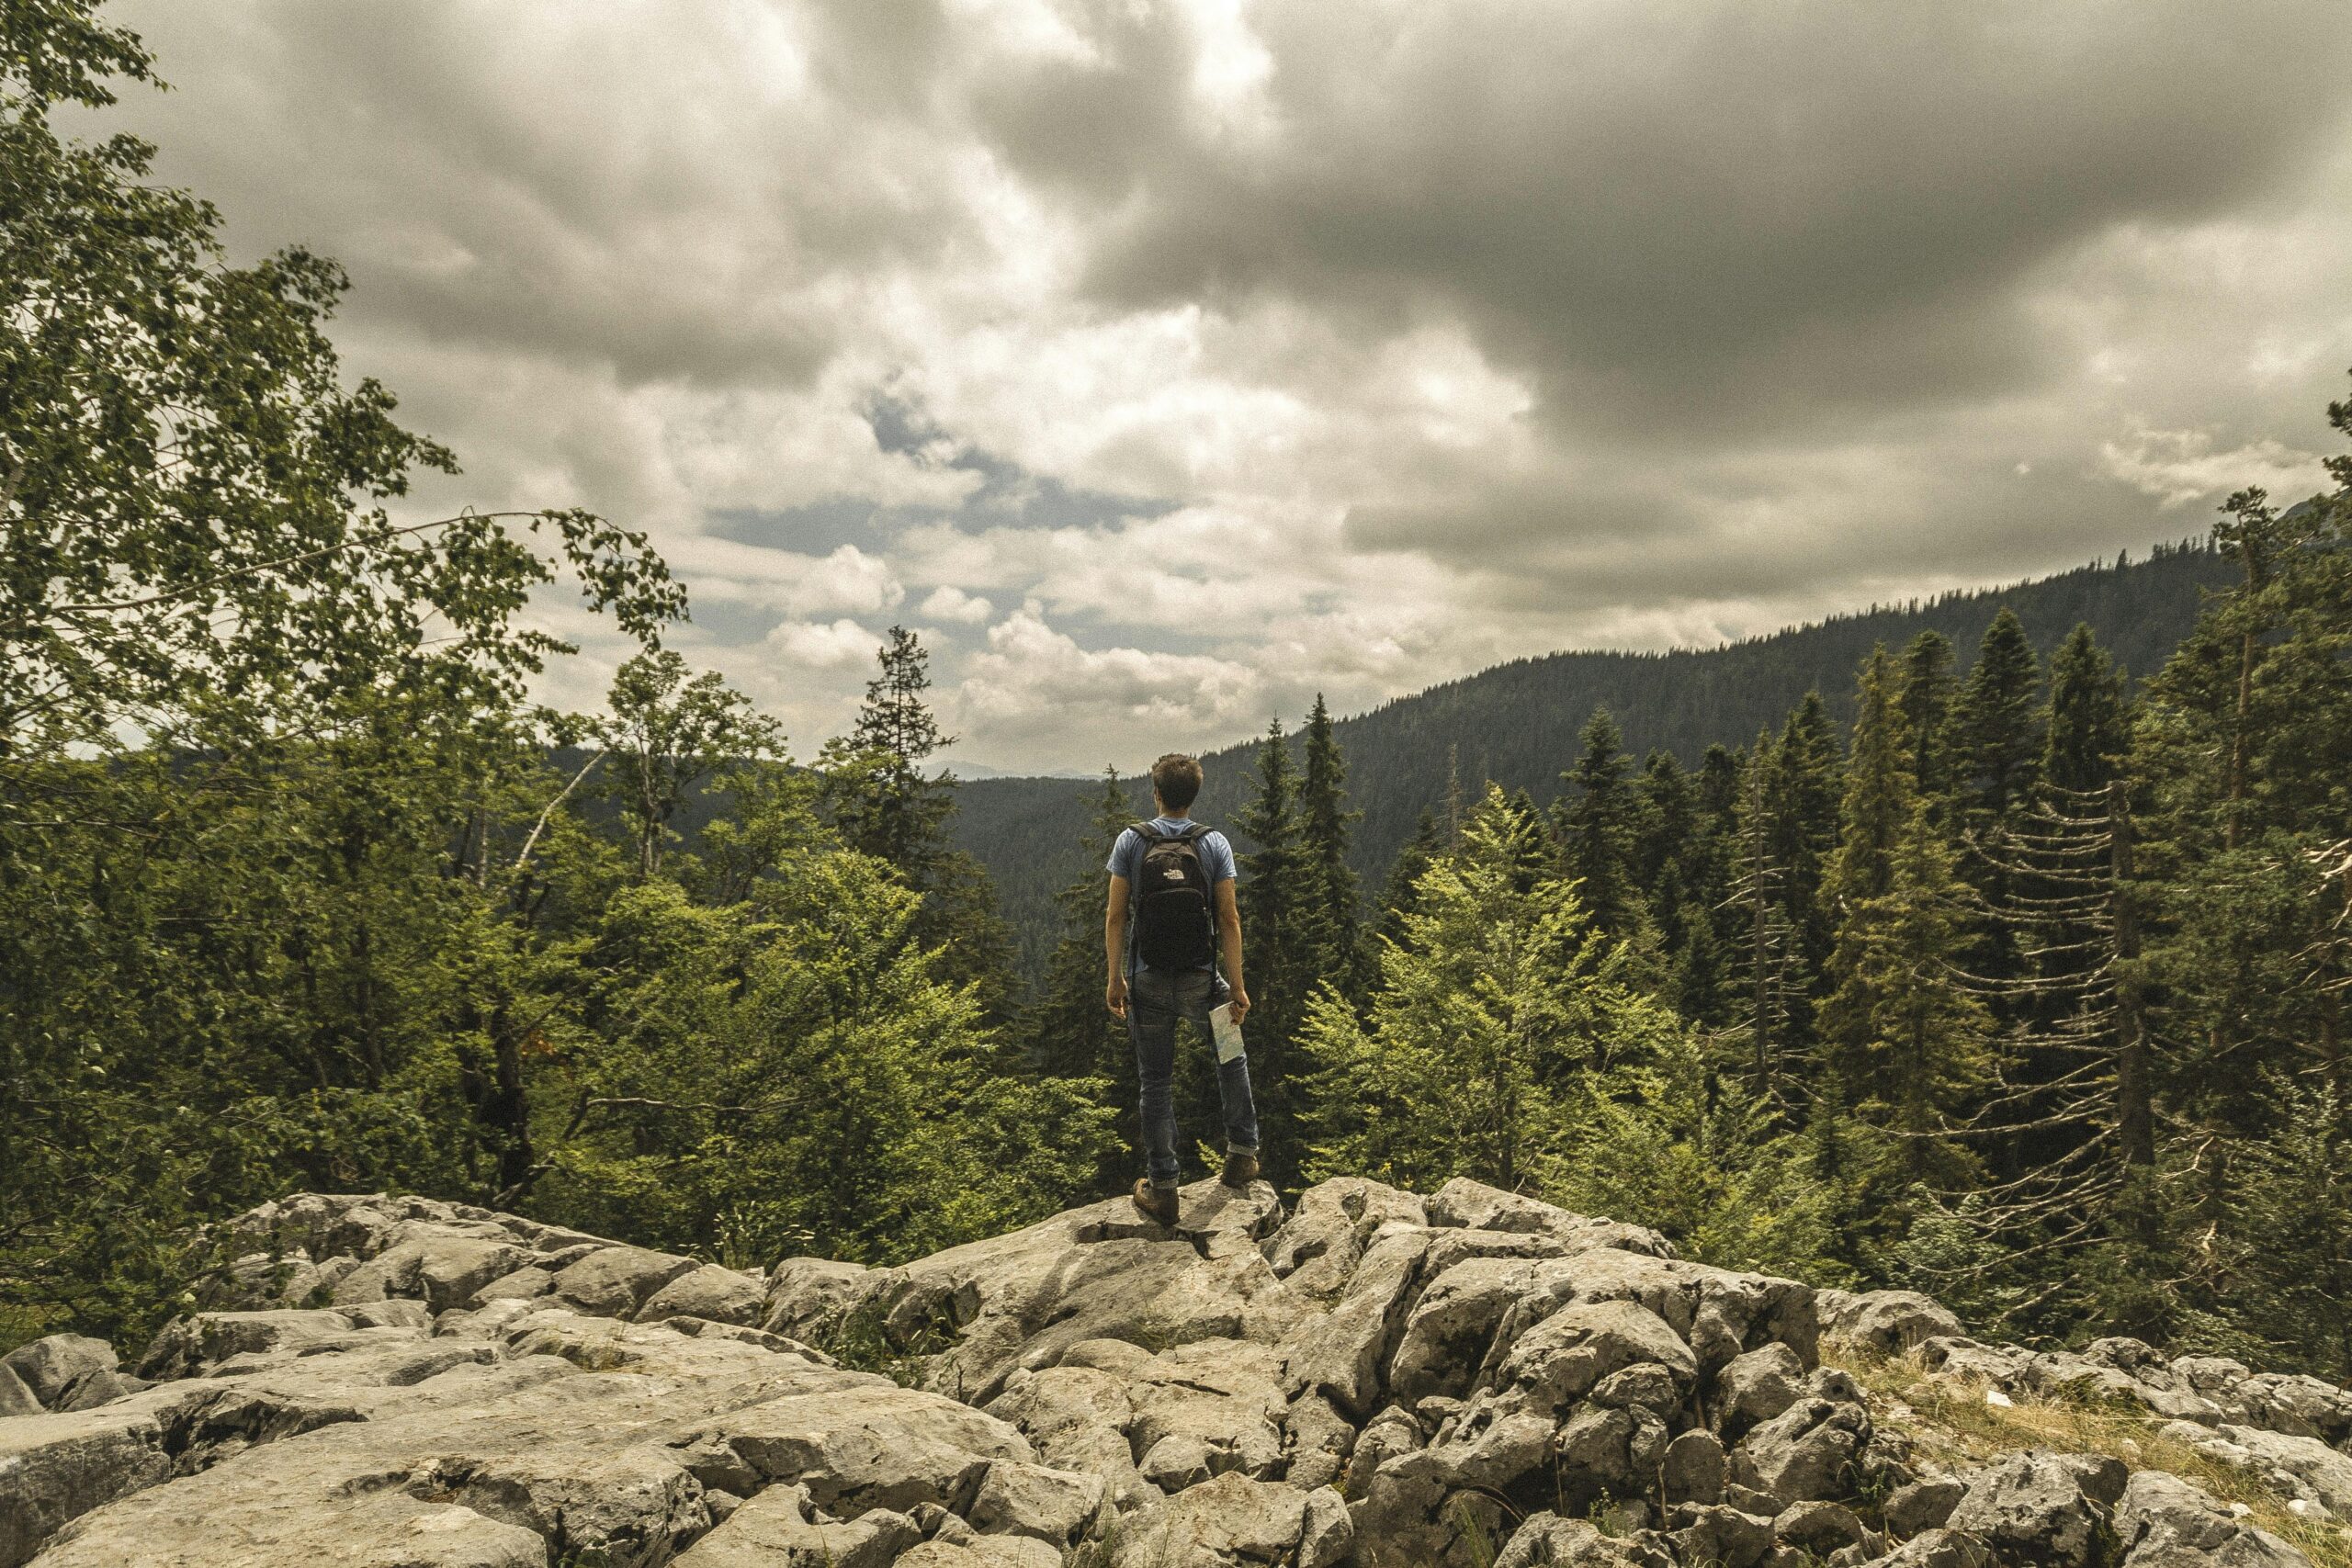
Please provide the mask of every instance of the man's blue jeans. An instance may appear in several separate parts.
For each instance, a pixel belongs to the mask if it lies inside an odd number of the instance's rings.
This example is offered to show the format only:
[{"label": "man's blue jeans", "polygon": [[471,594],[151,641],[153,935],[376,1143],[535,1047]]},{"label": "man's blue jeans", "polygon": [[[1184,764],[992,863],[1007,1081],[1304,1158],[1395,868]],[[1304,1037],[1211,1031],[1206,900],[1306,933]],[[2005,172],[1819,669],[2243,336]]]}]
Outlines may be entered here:
[{"label": "man's blue jeans", "polygon": [[[1227,999],[1227,987],[1213,971],[1160,971],[1139,965],[1130,978],[1127,1021],[1138,1068],[1142,1133],[1149,1179],[1157,1183],[1175,1183],[1179,1175],[1172,1087],[1177,1029],[1181,1018],[1195,1021],[1214,1051],[1210,1010]],[[1258,1127],[1245,1054],[1218,1066],[1218,1080],[1227,1149],[1254,1151],[1258,1145]]]}]

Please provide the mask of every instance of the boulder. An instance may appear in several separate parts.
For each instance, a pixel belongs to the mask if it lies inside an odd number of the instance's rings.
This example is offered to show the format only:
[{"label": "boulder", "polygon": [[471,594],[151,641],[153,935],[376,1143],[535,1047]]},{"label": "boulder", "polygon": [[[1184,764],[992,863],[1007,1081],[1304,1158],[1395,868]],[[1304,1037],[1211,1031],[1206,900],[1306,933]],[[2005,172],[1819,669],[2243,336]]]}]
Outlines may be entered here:
[{"label": "boulder", "polygon": [[1909,1483],[1889,1495],[1881,1511],[1888,1528],[1902,1539],[1943,1527],[1967,1490],[1962,1483],[1949,1478],[1930,1478]]},{"label": "boulder", "polygon": [[2013,1392],[2022,1387],[2028,1366],[2033,1360],[2032,1353],[2012,1347],[1990,1345],[1962,1336],[1937,1336],[1922,1341],[1913,1348],[1917,1360],[1930,1373],[1958,1382],[1976,1383]]},{"label": "boulder", "polygon": [[636,1322],[653,1322],[675,1316],[690,1316],[714,1322],[748,1325],[761,1321],[764,1301],[763,1282],[716,1264],[706,1264],[673,1278],[656,1290],[635,1313]]},{"label": "boulder", "polygon": [[815,1506],[840,1517],[879,1506],[904,1512],[926,1501],[960,1514],[967,1508],[992,1461],[1034,1461],[1035,1451],[1018,1431],[999,1419],[935,1394],[897,1387],[880,1380],[858,1379],[852,1398],[846,1390],[795,1393],[729,1412],[696,1428],[689,1438],[714,1438],[723,1441],[769,1483],[797,1483],[807,1490]]},{"label": "boulder", "polygon": [[236,1357],[334,1342],[351,1335],[356,1327],[351,1316],[340,1311],[281,1309],[266,1311],[200,1312],[171,1321],[152,1340],[139,1361],[140,1375],[153,1380],[195,1377]]},{"label": "boulder", "polygon": [[1298,1568],[1308,1568],[1309,1557],[1302,1549],[1312,1523],[1317,1568],[1328,1568],[1346,1554],[1351,1529],[1346,1510],[1328,1489],[1311,1494],[1285,1483],[1256,1481],[1229,1472],[1148,1507],[1125,1522],[1117,1544],[1116,1562],[1151,1568],[1238,1568],[1241,1564],[1298,1563]]},{"label": "boulder", "polygon": [[1054,1469],[1017,1461],[999,1460],[989,1466],[967,1515],[970,1523],[983,1532],[1029,1536],[1065,1550],[1093,1522],[1104,1498],[1105,1487],[1102,1478],[1085,1473]]},{"label": "boulder", "polygon": [[1426,1201],[1428,1222],[1430,1225],[1546,1235],[1565,1244],[1571,1252],[1606,1247],[1657,1258],[1672,1258],[1672,1248],[1660,1235],[1645,1227],[1585,1216],[1464,1178],[1450,1179]]},{"label": "boulder", "polygon": [[1341,1483],[1342,1494],[1351,1499],[1367,1495],[1373,1476],[1384,1463],[1401,1455],[1416,1451],[1425,1444],[1427,1434],[1418,1418],[1399,1406],[1392,1405],[1384,1409],[1362,1430],[1344,1467]]},{"label": "boulder", "polygon": [[1722,1501],[1727,1472],[1725,1453],[1719,1439],[1702,1428],[1692,1428],[1674,1437],[1668,1445],[1660,1468],[1659,1481],[1664,1501],[1670,1505],[1678,1503],[1713,1504]]},{"label": "boulder", "polygon": [[674,1561],[677,1568],[885,1568],[922,1540],[920,1529],[909,1516],[888,1509],[872,1509],[847,1522],[813,1517],[805,1488],[775,1485],[752,1496]]},{"label": "boulder", "polygon": [[[1114,1500],[1125,1507],[1139,1505],[1147,1489],[1136,1464],[1126,1430],[1134,1416],[1124,1379],[1099,1368],[1067,1364],[1036,1371],[1017,1371],[985,1410],[1016,1427],[1031,1441],[1043,1462],[1057,1468],[1093,1474],[1103,1479]],[[1150,1359],[1137,1349],[1138,1361]]]},{"label": "boulder", "polygon": [[2093,1493],[2114,1488],[2114,1461],[2029,1450],[2011,1456],[1971,1478],[1967,1491],[1948,1519],[1948,1528],[1981,1541],[2005,1562],[2047,1568],[2109,1568],[2121,1560],[2121,1549],[2108,1508]]},{"label": "boulder", "polygon": [[1992,1548],[1971,1536],[1950,1529],[1932,1529],[1903,1543],[1885,1557],[1875,1560],[1879,1568],[2001,1568]]},{"label": "boulder", "polygon": [[[14,1374],[40,1408],[53,1410],[86,1408],[123,1392],[115,1377],[119,1362],[114,1348],[106,1341],[71,1334],[55,1334],[29,1342],[0,1359],[0,1365]],[[99,1398],[86,1397],[96,1392]]]},{"label": "boulder", "polygon": [[1836,1502],[1814,1500],[1794,1504],[1772,1519],[1772,1534],[1778,1539],[1823,1558],[1843,1547],[1865,1543],[1868,1534],[1860,1520],[1850,1509]]},{"label": "boulder", "polygon": [[1360,1495],[1351,1491],[1349,1505],[1360,1568],[1484,1568],[1492,1562],[1507,1519],[1502,1505],[1487,1492],[1454,1489],[1444,1477],[1444,1467],[1430,1450],[1417,1450],[1384,1461],[1372,1474]]},{"label": "boulder", "polygon": [[165,1427],[155,1412],[170,1396],[149,1394],[93,1410],[0,1419],[0,1568],[13,1568],[28,1562],[51,1536],[73,1520],[119,1497],[162,1483],[172,1476],[172,1459],[165,1450]]},{"label": "boulder", "polygon": [[1723,1505],[1682,1505],[1673,1511],[1674,1529],[1668,1533],[1683,1562],[1719,1564],[1724,1568],[1757,1568],[1774,1547],[1774,1522]]},{"label": "boulder", "polygon": [[961,1531],[942,1531],[938,1536],[911,1547],[896,1560],[900,1568],[1059,1568],[1062,1556],[1047,1544],[1024,1536],[979,1536]]},{"label": "boulder", "polygon": [[1771,1495],[1782,1507],[1799,1502],[1837,1496],[1849,1491],[1859,1478],[1858,1457],[1873,1431],[1867,1410],[1860,1404],[1810,1398],[1802,1400],[1748,1433],[1732,1453],[1731,1474],[1738,1483]]},{"label": "boulder", "polygon": [[1775,1342],[1736,1357],[1717,1372],[1706,1402],[1710,1425],[1727,1440],[1735,1440],[1752,1427],[1779,1416],[1798,1399],[1804,1387],[1805,1371],[1793,1350]]},{"label": "boulder", "polygon": [[1348,1288],[1365,1247],[1387,1224],[1419,1230],[1428,1224],[1426,1207],[1420,1197],[1364,1179],[1340,1178],[1317,1184],[1301,1193],[1295,1210],[1260,1247],[1277,1278],[1309,1299],[1335,1300]]},{"label": "boulder", "polygon": [[553,1287],[554,1271],[543,1266],[531,1264],[517,1269],[480,1288],[467,1304],[477,1309],[496,1301],[510,1300],[529,1301],[547,1295]]},{"label": "boulder", "polygon": [[1607,1536],[1587,1520],[1566,1518],[1547,1510],[1531,1515],[1513,1533],[1494,1563],[1494,1568],[1644,1568],[1667,1561],[1660,1554]]},{"label": "boulder", "polygon": [[1284,1448],[1281,1423],[1285,1406],[1280,1385],[1281,1358],[1270,1348],[1236,1340],[1208,1340],[1172,1348],[1138,1367],[1126,1381],[1127,1396],[1135,1414],[1126,1430],[1136,1451],[1144,1454],[1143,1472],[1167,1489],[1169,1483],[1154,1475],[1150,1455],[1170,1439],[1180,1440],[1170,1455],[1200,1448],[1210,1475],[1237,1470],[1258,1479],[1270,1479],[1282,1469]]},{"label": "boulder", "polygon": [[559,1300],[591,1314],[606,1316],[628,1316],[634,1313],[666,1284],[699,1267],[692,1258],[625,1246],[596,1250],[558,1270],[551,1282],[551,1293]]},{"label": "boulder", "polygon": [[2352,1392],[2307,1375],[2267,1373],[2247,1376],[2233,1389],[2238,1407],[2245,1412],[2243,1424],[2283,1434],[2313,1438],[2340,1449],[2352,1440]]},{"label": "boulder", "polygon": [[1840,1291],[1816,1292],[1816,1308],[1823,1333],[1889,1355],[1905,1353],[1929,1337],[1961,1336],[1964,1330],[1956,1316],[1930,1298],[1915,1291],[1886,1290],[1856,1293]]},{"label": "boulder", "polygon": [[0,1363],[0,1418],[41,1414],[44,1408],[27,1384],[6,1363]]},{"label": "boulder", "polygon": [[1397,1341],[1407,1306],[1430,1243],[1429,1232],[1407,1227],[1385,1232],[1373,1240],[1350,1272],[1344,1289],[1328,1312],[1302,1316],[1283,1345],[1288,1386],[1295,1391],[1317,1393],[1357,1419],[1370,1415],[1383,1393],[1383,1374]]},{"label": "boulder", "polygon": [[1664,1383],[1663,1393],[1652,1390],[1650,1398],[1623,1397],[1602,1400],[1607,1404],[1647,1404],[1664,1415],[1678,1407],[1697,1379],[1697,1363],[1690,1348],[1659,1315],[1625,1299],[1573,1303],[1542,1321],[1519,1338],[1502,1362],[1496,1379],[1498,1385],[1513,1391],[1526,1407],[1546,1414],[1557,1412],[1591,1393],[1604,1382],[1647,1368]]},{"label": "boulder", "polygon": [[2278,1538],[2246,1523],[2194,1486],[2162,1471],[2143,1471],[2132,1475],[2114,1511],[2114,1524],[2128,1568],[2307,1568],[2307,1559]]},{"label": "boulder", "polygon": [[1330,1401],[1317,1393],[1305,1393],[1293,1400],[1283,1415],[1285,1461],[1284,1479],[1294,1485],[1309,1490],[1339,1483],[1358,1435],[1356,1429]]},{"label": "boulder", "polygon": [[793,1257],[779,1263],[764,1282],[763,1327],[800,1339],[820,1341],[835,1337],[851,1315],[863,1308],[900,1278],[894,1271],[822,1258]]}]

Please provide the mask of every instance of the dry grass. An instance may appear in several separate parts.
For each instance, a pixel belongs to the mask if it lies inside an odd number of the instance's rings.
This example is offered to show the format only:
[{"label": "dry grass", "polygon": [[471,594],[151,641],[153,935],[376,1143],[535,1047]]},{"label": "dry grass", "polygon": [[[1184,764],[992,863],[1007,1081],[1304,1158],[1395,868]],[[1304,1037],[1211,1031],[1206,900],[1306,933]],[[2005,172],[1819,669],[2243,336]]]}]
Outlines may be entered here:
[{"label": "dry grass", "polygon": [[2352,1529],[2300,1517],[2287,1508],[2287,1500],[2244,1467],[2218,1461],[2159,1432],[2161,1421],[2135,1406],[2019,1396],[2007,1407],[1985,1404],[1983,1386],[1972,1381],[1927,1377],[1916,1365],[1840,1346],[1825,1346],[1824,1362],[1848,1371],[1871,1395],[1873,1419],[1912,1440],[1925,1456],[1958,1465],[1978,1463],[2026,1448],[2111,1455],[2134,1469],[2160,1469],[2192,1483],[2225,1504],[2245,1504],[2250,1520],[2303,1551],[2316,1568],[2352,1568]]}]

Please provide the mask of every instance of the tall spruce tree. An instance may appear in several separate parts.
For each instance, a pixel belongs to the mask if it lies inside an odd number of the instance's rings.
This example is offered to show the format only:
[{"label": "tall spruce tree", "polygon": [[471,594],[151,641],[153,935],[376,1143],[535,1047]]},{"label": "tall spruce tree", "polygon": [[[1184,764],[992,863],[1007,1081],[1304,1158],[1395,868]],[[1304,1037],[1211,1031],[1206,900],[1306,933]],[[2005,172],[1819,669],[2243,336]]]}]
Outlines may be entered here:
[{"label": "tall spruce tree", "polygon": [[1418,907],[1418,888],[1432,860],[1446,850],[1448,835],[1444,822],[1434,810],[1425,807],[1419,817],[1413,835],[1404,844],[1394,860],[1379,897],[1379,916],[1374,931],[1373,967],[1377,976],[1382,956],[1390,945],[1403,945],[1409,938],[1408,918]]},{"label": "tall spruce tree", "polygon": [[1905,648],[1899,661],[1893,705],[1900,725],[1900,743],[1917,794],[1929,803],[1930,816],[1940,819],[1955,788],[1952,724],[1957,686],[1951,640],[1931,629],[1919,632]]},{"label": "tall spruce tree", "polygon": [[1135,1077],[1124,1029],[1105,1007],[1105,958],[1102,934],[1107,876],[1103,869],[1121,832],[1132,824],[1134,813],[1128,795],[1114,769],[1106,767],[1084,839],[1085,869],[1055,897],[1060,933],[1031,1012],[1029,1034],[1036,1070],[1047,1076],[1069,1077],[1101,1077],[1114,1085]]},{"label": "tall spruce tree", "polygon": [[880,671],[869,682],[852,735],[829,741],[820,755],[824,801],[831,820],[848,845],[889,864],[922,900],[910,929],[917,941],[943,951],[943,976],[953,983],[973,987],[989,1023],[1013,1022],[1013,942],[984,866],[948,842],[948,821],[955,809],[955,775],[933,770],[929,759],[956,740],[942,731],[928,704],[929,655],[913,631],[894,625],[876,654]]},{"label": "tall spruce tree", "polygon": [[1561,776],[1566,790],[1555,810],[1564,864],[1577,883],[1579,898],[1598,929],[1619,941],[1633,938],[1642,927],[1642,902],[1634,872],[1638,800],[1627,776],[1631,761],[1623,750],[1622,730],[1605,707],[1596,709],[1579,732],[1580,752],[1575,766]]},{"label": "tall spruce tree", "polygon": [[1332,721],[1322,695],[1317,694],[1306,728],[1304,770],[1298,797],[1302,884],[1298,915],[1305,925],[1310,973],[1353,1001],[1362,1000],[1370,956],[1363,941],[1359,885],[1347,858],[1351,827],[1361,814],[1348,809],[1345,788],[1347,763],[1333,734]]},{"label": "tall spruce tree", "polygon": [[837,827],[850,846],[892,864],[911,886],[922,889],[945,845],[945,822],[954,809],[952,777],[934,777],[927,760],[956,740],[942,731],[927,703],[929,655],[912,631],[894,625],[876,654],[880,669],[869,682],[851,736],[829,742],[820,761],[828,776],[827,803]]},{"label": "tall spruce tree", "polygon": [[2037,773],[2057,788],[2070,792],[2101,792],[2114,780],[2129,742],[2123,676],[2086,623],[2078,623],[2052,658],[2048,706],[2043,720],[2045,746]]},{"label": "tall spruce tree", "polygon": [[2020,621],[2004,605],[1988,626],[1951,716],[1951,770],[1962,823],[1975,831],[2007,819],[2027,803],[2045,742],[2038,703],[2041,677],[2039,663]]},{"label": "tall spruce tree", "polygon": [[[2015,615],[2005,606],[1989,625],[1949,720],[1953,811],[1947,824],[1963,844],[1960,874],[1988,907],[2013,906],[2010,866],[2030,829],[2024,818],[2034,807],[2033,777],[2046,742],[2038,701],[2041,671],[2033,649]],[[2040,1004],[2034,991],[2018,984],[2028,978],[2018,935],[2008,921],[1978,921],[1968,961],[1973,971],[1985,982],[1996,1018],[2006,1028],[2026,1021]]]},{"label": "tall spruce tree", "polygon": [[[1823,894],[1823,880],[1838,840],[1843,763],[1836,724],[1818,691],[1809,691],[1788,718],[1768,759],[1759,747],[1758,756],[1767,766],[1763,794],[1770,857],[1781,869],[1783,905],[1798,939],[1798,953],[1809,973],[1820,975],[1834,942],[1835,917]],[[1798,1028],[1809,1028],[1809,1021],[1799,1020]]]},{"label": "tall spruce tree", "polygon": [[1121,1173],[1136,1167],[1134,1111],[1140,1089],[1125,1025],[1106,1009],[1103,923],[1107,875],[1104,870],[1119,834],[1134,820],[1131,802],[1114,769],[1107,767],[1085,839],[1086,869],[1055,897],[1061,931],[1026,1021],[1033,1070],[1043,1077],[1068,1080],[1091,1103],[1116,1113],[1126,1136],[1110,1143],[1102,1168],[1097,1172],[1101,1186],[1114,1184]]},{"label": "tall spruce tree", "polygon": [[1867,980],[1861,974],[1871,926],[1865,910],[1893,891],[1896,852],[1918,796],[1907,743],[1912,728],[1895,704],[1905,685],[1897,665],[1882,644],[1865,660],[1859,673],[1856,718],[1845,774],[1838,847],[1824,881],[1824,898],[1837,919],[1837,939],[1824,976],[1830,989],[1820,1010],[1820,1030],[1829,1066],[1849,1088],[1859,1092],[1871,1079],[1869,1060],[1881,1010],[1875,970]]},{"label": "tall spruce tree", "polygon": [[[1257,788],[1233,823],[1250,847],[1239,854],[1238,904],[1245,945],[1245,977],[1253,1007],[1246,1028],[1253,1091],[1261,1124],[1262,1157],[1269,1178],[1281,1185],[1295,1179],[1299,1167],[1293,1049],[1319,977],[1315,969],[1315,922],[1306,911],[1314,895],[1307,865],[1295,771],[1281,721],[1272,721],[1258,750]],[[1188,1108],[1207,1125],[1217,1102],[1212,1059],[1208,1053],[1195,1053],[1179,1061],[1180,1111]]]},{"label": "tall spruce tree", "polygon": [[1772,786],[1779,776],[1779,750],[1769,731],[1760,731],[1742,772],[1734,823],[1733,869],[1729,890],[1718,908],[1736,921],[1726,944],[1736,956],[1729,967],[1737,977],[1737,1003],[1732,1013],[1742,1030],[1741,1059],[1752,1092],[1762,1103],[1784,1103],[1782,1078],[1792,1047],[1805,1038],[1811,1010],[1804,944],[1789,907],[1789,869],[1780,857],[1783,836],[1777,832]]}]

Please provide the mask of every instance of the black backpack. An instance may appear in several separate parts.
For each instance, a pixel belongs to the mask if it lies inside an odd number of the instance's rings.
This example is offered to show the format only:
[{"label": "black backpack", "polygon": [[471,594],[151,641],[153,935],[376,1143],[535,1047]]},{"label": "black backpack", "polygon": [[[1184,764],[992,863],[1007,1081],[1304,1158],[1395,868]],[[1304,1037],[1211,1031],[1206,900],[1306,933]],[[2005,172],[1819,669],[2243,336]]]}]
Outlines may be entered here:
[{"label": "black backpack", "polygon": [[1143,838],[1145,849],[1131,898],[1135,917],[1136,950],[1145,966],[1162,971],[1198,969],[1211,964],[1214,950],[1209,882],[1194,841],[1208,830],[1203,824],[1190,823],[1177,832],[1166,833],[1140,821],[1132,829]]}]

